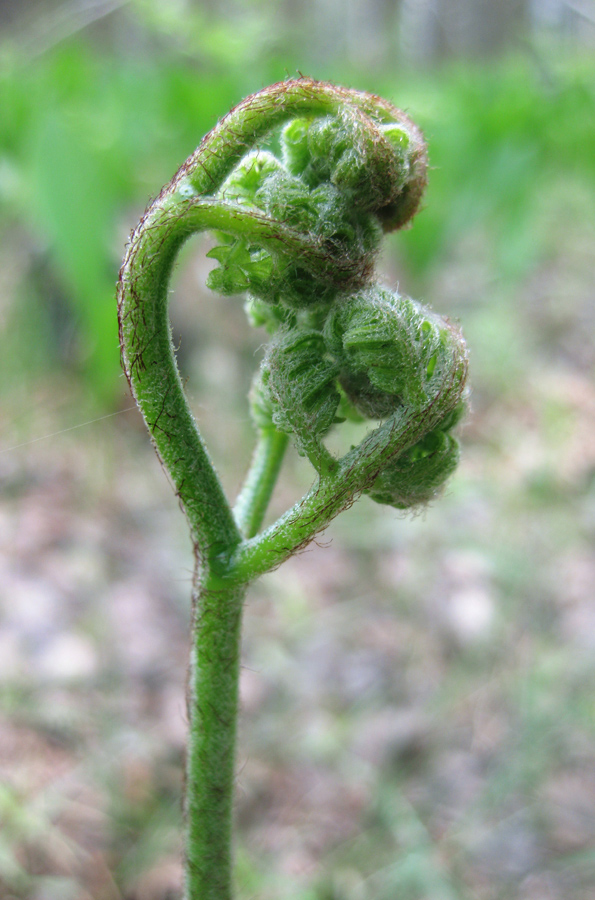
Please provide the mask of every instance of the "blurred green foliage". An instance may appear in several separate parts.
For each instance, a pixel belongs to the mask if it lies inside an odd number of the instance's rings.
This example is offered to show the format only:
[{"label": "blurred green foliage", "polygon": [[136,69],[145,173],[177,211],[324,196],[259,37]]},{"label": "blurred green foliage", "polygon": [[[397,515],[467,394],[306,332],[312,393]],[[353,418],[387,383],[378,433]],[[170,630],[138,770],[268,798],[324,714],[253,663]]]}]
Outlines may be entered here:
[{"label": "blurred green foliage", "polygon": [[449,71],[429,78],[417,77],[409,90],[407,100],[427,135],[433,167],[424,214],[404,239],[408,262],[417,272],[443,264],[444,258],[464,233],[479,227],[492,229],[496,273],[514,280],[520,278],[545,250],[545,234],[541,223],[544,194],[577,180],[595,203],[595,132],[591,124],[595,110],[595,67],[588,61],[557,66],[546,72],[528,57],[503,60],[487,68],[456,65]]},{"label": "blurred green foliage", "polygon": [[[130,4],[110,17],[111,31],[87,29],[36,54],[16,40],[2,42],[0,76],[0,227],[8,243],[18,241],[29,246],[12,314],[28,325],[15,333],[13,357],[3,373],[3,384],[10,386],[19,368],[64,359],[86,378],[88,391],[101,403],[112,401],[120,378],[113,290],[125,235],[151,195],[165,182],[222,114],[247,93],[297,70],[306,53],[298,41],[290,48],[269,4],[246,6],[240,21],[209,17],[198,7],[183,18],[173,7],[145,2]],[[412,230],[395,239],[411,275],[421,280],[445,259],[463,235],[479,226],[490,230],[494,243],[494,270],[497,276],[518,280],[544,251],[547,237],[542,226],[543,193],[569,181],[580,182],[583,190],[595,198],[595,132],[592,127],[595,93],[593,66],[587,59],[553,63],[545,52],[537,63],[530,55],[489,64],[457,64],[438,72],[399,72],[313,71],[311,75],[353,83],[404,104],[428,134],[433,169],[425,209]],[[131,38],[126,53],[126,28]]]}]

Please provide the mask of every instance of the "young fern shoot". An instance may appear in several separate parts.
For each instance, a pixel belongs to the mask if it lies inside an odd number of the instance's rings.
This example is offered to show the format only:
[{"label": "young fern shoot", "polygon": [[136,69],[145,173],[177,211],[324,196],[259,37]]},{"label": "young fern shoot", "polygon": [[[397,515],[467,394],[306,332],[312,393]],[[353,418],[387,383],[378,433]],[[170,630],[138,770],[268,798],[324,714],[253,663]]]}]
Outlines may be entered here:
[{"label": "young fern shoot", "polygon": [[[118,307],[123,366],[160,458],[169,473],[189,521],[197,562],[194,588],[185,809],[186,900],[231,900],[231,843],[232,798],[242,607],[247,585],[309,543],[336,516],[362,494],[405,511],[431,501],[457,465],[459,449],[453,430],[463,414],[467,355],[461,332],[422,305],[378,283],[374,263],[384,233],[407,226],[418,208],[426,182],[427,154],[421,133],[405,114],[377,96],[303,78],[273,85],[247,98],[217,124],[147,210],[132,235],[118,280]],[[271,339],[248,400],[258,439],[246,480],[234,507],[230,506],[187,402],[176,363],[168,316],[168,287],[178,250],[189,236],[202,230],[214,233],[218,244],[208,255],[219,263],[209,276],[207,285],[219,294],[247,294],[246,309],[251,324],[265,327]],[[267,529],[261,528],[289,439],[314,467],[314,483],[306,495]],[[346,419],[373,420],[374,426],[357,446],[338,458],[324,444],[328,432]],[[281,128],[279,157],[260,147],[274,128]]]}]

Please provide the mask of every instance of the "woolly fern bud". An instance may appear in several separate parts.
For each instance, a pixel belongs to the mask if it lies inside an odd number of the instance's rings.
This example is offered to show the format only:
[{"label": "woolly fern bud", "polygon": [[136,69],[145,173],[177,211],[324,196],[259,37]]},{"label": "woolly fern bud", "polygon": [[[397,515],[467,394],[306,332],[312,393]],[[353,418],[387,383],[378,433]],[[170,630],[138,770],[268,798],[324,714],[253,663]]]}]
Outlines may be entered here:
[{"label": "woolly fern bud", "polygon": [[312,190],[324,183],[331,183],[348,194],[351,204],[357,208],[373,210],[385,205],[398,195],[406,179],[408,165],[403,156],[394,153],[392,143],[385,137],[384,126],[376,127],[359,110],[348,108],[342,110],[339,115],[311,120],[292,121],[283,131],[281,139],[284,163],[291,173],[299,176]]},{"label": "woolly fern bud", "polygon": [[[365,268],[379,246],[382,230],[377,218],[369,213],[355,210],[346,193],[329,183],[322,184],[311,190],[301,179],[290,175],[272,154],[250,154],[226,180],[221,192],[222,197],[251,206],[296,232],[307,234],[319,249],[320,254],[347,260],[362,260],[361,267]],[[220,244],[206,255],[219,261],[219,267],[210,273],[206,284],[213,290],[228,295],[249,290],[254,297],[273,305],[282,304],[293,309],[332,303],[342,286],[331,266],[325,279],[315,275],[297,260],[282,253],[272,254],[242,238],[229,238],[220,234]]]},{"label": "woolly fern bud", "polygon": [[258,398],[259,416],[268,404],[272,411],[272,420],[280,431],[293,433],[297,447],[302,454],[325,435],[333,424],[340,398],[335,382],[338,371],[336,364],[327,357],[324,341],[321,334],[315,331],[305,331],[296,328],[278,332],[269,345],[262,365],[260,386],[253,390],[253,395]]},{"label": "woolly fern bud", "polygon": [[420,132],[400,111],[388,106],[381,111],[396,121],[379,121],[355,104],[344,104],[334,115],[303,117],[288,122],[281,135],[282,161],[266,150],[250,151],[230,172],[216,195],[222,200],[264,214],[285,229],[307,236],[314,251],[314,261],[307,254],[297,255],[280,244],[274,249],[266,249],[244,236],[219,235],[220,245],[207,254],[220,263],[207,280],[208,286],[224,295],[248,291],[256,298],[270,304],[299,309],[315,306],[330,306],[342,291],[355,289],[367,281],[383,232],[404,225],[416,210],[425,184],[426,151]]},{"label": "woolly fern bud", "polygon": [[404,226],[416,211],[426,184],[427,159],[422,135],[415,125],[400,111],[392,110],[399,121],[380,124],[374,123],[358,109],[349,106],[337,116],[311,120],[296,118],[285,127],[281,139],[284,164],[290,173],[300,176],[312,189],[325,182],[331,182],[348,197],[351,205],[357,209],[373,211],[378,217],[385,232]]},{"label": "woolly fern bud", "polygon": [[427,434],[423,439],[388,463],[376,478],[372,486],[364,492],[376,502],[404,510],[426,504],[435,497],[448,478],[455,470],[459,460],[459,443],[450,433],[437,429]]},{"label": "woolly fern bud", "polygon": [[372,418],[384,418],[402,404],[419,409],[432,397],[451,363],[458,338],[453,328],[420,304],[376,284],[345,300],[333,310],[327,321],[325,334],[329,347],[340,365],[340,383],[350,400],[363,415]]}]

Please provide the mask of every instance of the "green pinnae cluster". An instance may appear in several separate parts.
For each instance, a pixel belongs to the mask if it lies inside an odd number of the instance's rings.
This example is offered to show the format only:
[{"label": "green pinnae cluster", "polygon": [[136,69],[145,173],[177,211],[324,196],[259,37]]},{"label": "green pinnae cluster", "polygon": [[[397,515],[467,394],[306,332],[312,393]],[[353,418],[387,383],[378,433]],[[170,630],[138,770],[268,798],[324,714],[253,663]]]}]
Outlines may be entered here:
[{"label": "green pinnae cluster", "polygon": [[[464,358],[464,348],[459,333],[421,304],[379,285],[374,285],[350,297],[344,297],[313,327],[312,316],[307,326],[296,316],[293,325],[280,327],[269,344],[251,395],[251,412],[256,428],[274,427],[283,432],[293,434],[299,453],[309,455],[315,465],[321,440],[335,424],[349,418],[386,419],[399,410],[421,411],[428,408],[439,397],[447,373],[453,370],[456,358]],[[446,411],[440,423],[420,440],[392,460],[382,469],[366,492],[375,501],[404,509],[429,501],[454,470],[458,460],[458,444],[451,432],[465,412],[465,402],[461,399],[454,408]]]},{"label": "green pinnae cluster", "polygon": [[256,424],[264,422],[267,412],[278,431],[294,434],[298,451],[305,453],[330,430],[335,421],[340,398],[336,383],[339,366],[328,356],[322,334],[316,331],[293,328],[280,330],[268,346],[257,380],[253,388],[251,409]]},{"label": "green pinnae cluster", "polygon": [[376,502],[403,510],[414,508],[428,503],[434,498],[457,466],[460,452],[458,440],[449,432],[438,428],[428,433],[423,439],[388,463],[375,478],[373,485],[363,492]]},{"label": "green pinnae cluster", "polygon": [[468,405],[468,397],[464,392],[455,407],[443,417],[438,426],[430,431],[420,440],[388,462],[376,476],[371,486],[363,492],[377,503],[388,505],[401,510],[414,509],[427,504],[436,498],[444,484],[453,473],[458,465],[460,454],[460,445],[453,431],[467,413]]},{"label": "green pinnae cluster", "polygon": [[440,318],[419,303],[379,285],[374,285],[337,305],[326,322],[325,334],[329,347],[339,362],[343,389],[358,411],[368,418],[384,418],[403,403],[419,410],[428,401],[435,391],[452,359],[451,341],[452,329]]},{"label": "green pinnae cluster", "polygon": [[[293,253],[267,251],[244,236],[217,234],[219,244],[207,254],[220,264],[209,275],[207,285],[218,293],[229,295],[248,291],[252,297],[285,310],[330,305],[340,293],[355,286],[358,278],[371,267],[383,233],[402,199],[407,203],[408,187],[411,177],[426,179],[415,170],[417,147],[405,124],[376,124],[354,107],[347,107],[334,116],[300,118],[290,121],[280,134],[281,160],[266,150],[250,151],[225,179],[217,195],[222,200],[263,214],[287,230],[308,236],[320,255],[330,261],[323,276],[312,272],[307,260],[296,260]],[[340,271],[345,260],[356,274],[351,286]]]},{"label": "green pinnae cluster", "polygon": [[411,141],[405,127],[401,124],[391,123],[370,128],[369,120],[350,109],[343,109],[337,116],[314,119],[295,119],[286,126],[282,135],[283,162],[290,173],[300,177],[311,190],[327,182],[333,184],[344,193],[350,203],[359,209],[376,212],[394,202],[402,191],[410,172],[408,152]]}]

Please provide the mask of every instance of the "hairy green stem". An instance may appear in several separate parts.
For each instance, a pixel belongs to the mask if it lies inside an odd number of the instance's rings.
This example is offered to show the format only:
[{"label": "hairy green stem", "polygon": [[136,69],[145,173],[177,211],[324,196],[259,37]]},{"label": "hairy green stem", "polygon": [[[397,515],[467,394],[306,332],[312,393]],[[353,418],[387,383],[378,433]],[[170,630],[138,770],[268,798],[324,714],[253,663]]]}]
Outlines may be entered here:
[{"label": "hairy green stem", "polygon": [[288,435],[271,428],[261,429],[248,474],[233,510],[237,525],[246,538],[253,538],[260,529],[278,477],[288,442]]},{"label": "hairy green stem", "polygon": [[242,610],[245,587],[239,586],[231,587],[216,576],[203,572],[195,593],[193,613],[193,639],[189,674],[188,713],[190,724],[187,752],[185,809],[186,825],[186,896],[192,900],[231,900],[231,845],[233,792]]}]

